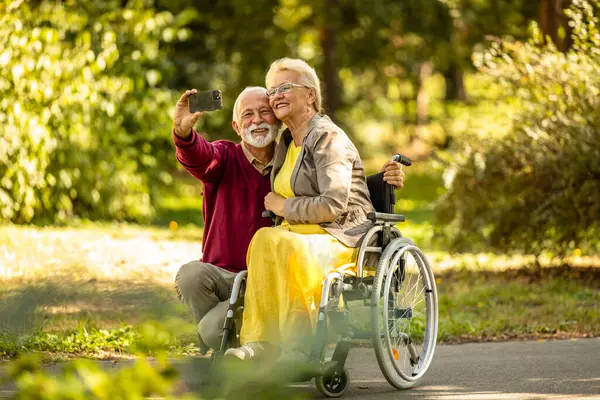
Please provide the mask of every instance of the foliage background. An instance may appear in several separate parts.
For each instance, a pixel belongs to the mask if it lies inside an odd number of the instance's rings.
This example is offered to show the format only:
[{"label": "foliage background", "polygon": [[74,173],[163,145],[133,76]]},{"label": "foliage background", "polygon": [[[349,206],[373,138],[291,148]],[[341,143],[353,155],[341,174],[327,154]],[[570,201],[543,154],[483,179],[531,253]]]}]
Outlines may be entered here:
[{"label": "foliage background", "polygon": [[[170,221],[160,211],[167,206],[179,216],[178,223],[201,223],[199,184],[186,180],[173,155],[170,131],[172,108],[179,93],[188,88],[223,90],[225,109],[202,119],[196,127],[209,139],[237,139],[230,126],[232,102],[243,86],[260,85],[271,61],[284,56],[301,57],[316,67],[324,85],[326,111],[351,135],[371,172],[396,150],[414,157],[417,167],[412,169],[424,192],[434,192],[438,205],[408,198],[398,206],[430,227],[427,240],[449,249],[567,253],[580,248],[597,252],[598,187],[597,72],[598,58],[597,3],[578,0],[427,0],[358,2],[350,0],[167,1],[161,0],[103,1],[32,1],[6,0],[0,3],[0,214],[8,223],[71,224],[84,220],[109,220],[164,224]],[[429,212],[436,207],[436,220]],[[445,187],[438,186],[444,176]]]},{"label": "foliage background", "polygon": [[539,254],[544,251],[570,255],[578,246],[597,254],[600,217],[600,119],[598,95],[600,91],[600,36],[593,7],[588,3],[576,1],[567,14],[571,19],[573,47],[562,53],[553,43],[545,47],[541,31],[534,24],[532,39],[526,43],[504,41],[494,44],[487,50],[475,56],[475,65],[484,73],[491,76],[507,98],[519,108],[512,122],[512,126],[504,135],[482,136],[475,132],[462,136],[459,145],[463,149],[460,160],[453,169],[448,170],[450,191],[440,200],[437,210],[440,230],[453,248],[471,249],[475,243],[501,250]]}]

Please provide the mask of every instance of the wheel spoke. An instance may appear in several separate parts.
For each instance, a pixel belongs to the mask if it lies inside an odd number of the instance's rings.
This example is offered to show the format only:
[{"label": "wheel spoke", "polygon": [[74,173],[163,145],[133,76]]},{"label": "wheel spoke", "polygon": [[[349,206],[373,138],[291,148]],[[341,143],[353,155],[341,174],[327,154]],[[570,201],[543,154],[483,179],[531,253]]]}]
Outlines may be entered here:
[{"label": "wheel spoke", "polygon": [[[411,287],[409,292],[408,293],[407,292],[405,297],[409,297],[407,296],[412,293],[412,292],[417,290],[418,286],[419,277],[418,275],[415,279],[417,282]],[[411,282],[412,280],[412,273],[411,275]],[[416,296],[411,296],[414,297]]]},{"label": "wheel spoke", "polygon": [[419,303],[420,302],[424,302],[424,298],[419,298],[420,294],[424,293],[425,289],[425,287],[423,287],[418,294],[411,305],[411,307],[414,307],[414,305]]}]

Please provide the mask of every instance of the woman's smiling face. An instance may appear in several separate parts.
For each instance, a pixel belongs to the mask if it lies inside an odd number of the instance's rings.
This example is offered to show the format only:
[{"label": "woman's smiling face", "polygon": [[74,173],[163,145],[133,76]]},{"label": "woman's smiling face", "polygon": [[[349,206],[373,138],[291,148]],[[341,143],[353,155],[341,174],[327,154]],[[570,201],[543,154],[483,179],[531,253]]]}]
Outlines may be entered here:
[{"label": "woman's smiling face", "polygon": [[[311,101],[311,89],[305,87],[295,86],[285,93],[281,93],[278,89],[269,99],[269,103],[272,108],[274,113],[277,118],[283,121],[288,120],[294,116],[299,115],[305,112],[307,108],[312,108]],[[301,85],[300,80],[300,73],[290,70],[281,70],[272,74],[268,83],[268,89],[278,88],[285,83],[291,83],[297,85]]]}]

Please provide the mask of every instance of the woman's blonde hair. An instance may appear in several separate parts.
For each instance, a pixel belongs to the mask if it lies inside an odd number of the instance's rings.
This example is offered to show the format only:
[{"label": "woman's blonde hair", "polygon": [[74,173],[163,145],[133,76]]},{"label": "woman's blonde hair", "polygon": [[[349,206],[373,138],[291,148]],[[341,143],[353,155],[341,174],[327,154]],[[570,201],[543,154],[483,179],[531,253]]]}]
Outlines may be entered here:
[{"label": "woman's blonde hair", "polygon": [[313,105],[315,109],[318,113],[322,113],[322,98],[320,81],[314,69],[301,59],[283,58],[277,60],[272,63],[266,75],[265,82],[268,82],[271,76],[276,72],[288,70],[297,72],[300,76],[300,81],[299,83],[315,90],[316,94],[316,99]]}]

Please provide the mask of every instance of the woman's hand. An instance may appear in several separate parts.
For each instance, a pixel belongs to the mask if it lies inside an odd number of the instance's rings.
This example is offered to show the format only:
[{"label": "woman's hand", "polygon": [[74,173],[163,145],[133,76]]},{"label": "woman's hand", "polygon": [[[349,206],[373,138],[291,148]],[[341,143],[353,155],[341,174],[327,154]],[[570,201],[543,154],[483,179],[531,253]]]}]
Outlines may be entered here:
[{"label": "woman's hand", "polygon": [[404,185],[404,180],[405,174],[402,168],[402,164],[394,161],[389,161],[381,168],[380,172],[384,172],[383,180],[389,184],[397,188],[402,188]]},{"label": "woman's hand", "polygon": [[284,208],[285,198],[273,192],[267,194],[264,200],[265,209],[271,211],[278,216],[284,217]]}]

